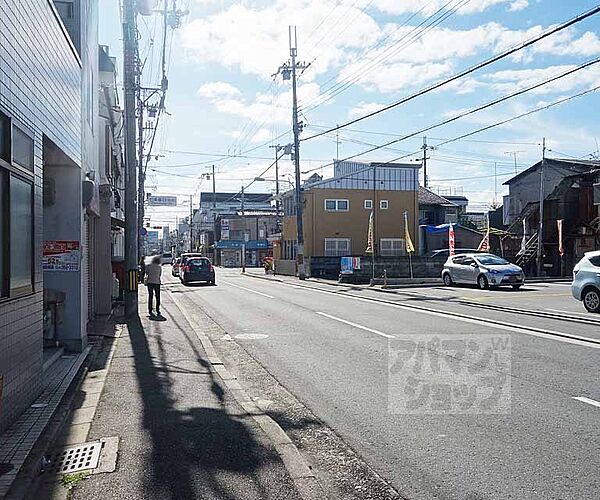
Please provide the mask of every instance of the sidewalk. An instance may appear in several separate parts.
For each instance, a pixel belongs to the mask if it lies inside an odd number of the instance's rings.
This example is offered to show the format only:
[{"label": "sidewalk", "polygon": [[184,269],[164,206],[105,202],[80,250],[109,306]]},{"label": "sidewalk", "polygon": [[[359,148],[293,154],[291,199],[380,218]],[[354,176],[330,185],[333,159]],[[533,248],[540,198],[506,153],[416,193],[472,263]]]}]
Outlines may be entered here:
[{"label": "sidewalk", "polygon": [[72,491],[72,499],[193,499],[299,499],[294,483],[275,448],[256,422],[236,401],[210,363],[200,340],[168,293],[163,289],[161,311],[167,321],[151,321],[147,316],[146,289],[140,288],[140,320],[125,325],[118,341],[88,438],[92,440],[115,436],[119,437],[119,452],[116,472],[92,475],[79,483]]}]

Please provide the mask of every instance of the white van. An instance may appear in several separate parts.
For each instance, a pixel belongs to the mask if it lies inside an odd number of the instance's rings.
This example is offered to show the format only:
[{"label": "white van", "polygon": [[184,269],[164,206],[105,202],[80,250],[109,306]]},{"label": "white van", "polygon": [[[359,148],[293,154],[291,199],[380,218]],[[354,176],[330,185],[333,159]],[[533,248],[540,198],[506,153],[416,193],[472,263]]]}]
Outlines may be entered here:
[{"label": "white van", "polygon": [[168,252],[169,253],[163,253],[161,257],[161,263],[162,265],[167,264],[171,264],[172,262],[172,253]]}]

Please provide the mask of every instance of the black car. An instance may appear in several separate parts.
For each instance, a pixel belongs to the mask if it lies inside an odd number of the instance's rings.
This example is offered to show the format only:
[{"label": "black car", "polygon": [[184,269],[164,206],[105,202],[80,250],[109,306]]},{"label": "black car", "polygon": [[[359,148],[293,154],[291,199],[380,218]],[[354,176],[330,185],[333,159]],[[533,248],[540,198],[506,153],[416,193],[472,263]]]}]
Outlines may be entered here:
[{"label": "black car", "polygon": [[214,285],[216,284],[214,267],[208,258],[204,257],[191,257],[193,258],[188,258],[184,265],[180,268],[180,277],[184,285],[192,282],[205,282]]}]

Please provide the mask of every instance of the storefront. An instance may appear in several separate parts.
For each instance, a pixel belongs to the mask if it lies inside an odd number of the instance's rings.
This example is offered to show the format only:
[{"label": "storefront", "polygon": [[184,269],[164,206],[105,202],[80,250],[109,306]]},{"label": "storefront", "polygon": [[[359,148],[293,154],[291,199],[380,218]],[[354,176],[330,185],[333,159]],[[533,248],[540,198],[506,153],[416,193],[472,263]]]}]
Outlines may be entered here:
[{"label": "storefront", "polygon": [[250,240],[246,242],[235,240],[225,240],[216,242],[215,246],[217,254],[217,264],[226,267],[241,267],[242,263],[242,252],[245,251],[245,265],[249,267],[260,267],[267,256],[272,256],[272,248],[269,241],[265,240]]}]

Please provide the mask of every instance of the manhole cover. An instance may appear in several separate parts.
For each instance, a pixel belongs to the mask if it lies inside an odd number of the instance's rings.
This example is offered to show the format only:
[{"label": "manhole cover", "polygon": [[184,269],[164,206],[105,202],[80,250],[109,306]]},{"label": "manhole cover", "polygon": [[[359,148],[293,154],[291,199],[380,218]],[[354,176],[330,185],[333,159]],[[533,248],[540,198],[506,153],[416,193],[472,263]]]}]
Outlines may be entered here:
[{"label": "manhole cover", "polygon": [[239,334],[234,336],[236,339],[245,340],[257,340],[264,339],[268,338],[268,335],[264,334]]},{"label": "manhole cover", "polygon": [[83,470],[95,469],[98,465],[103,442],[90,442],[55,451],[48,457],[48,465],[45,472],[52,473],[71,473]]}]

